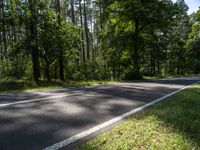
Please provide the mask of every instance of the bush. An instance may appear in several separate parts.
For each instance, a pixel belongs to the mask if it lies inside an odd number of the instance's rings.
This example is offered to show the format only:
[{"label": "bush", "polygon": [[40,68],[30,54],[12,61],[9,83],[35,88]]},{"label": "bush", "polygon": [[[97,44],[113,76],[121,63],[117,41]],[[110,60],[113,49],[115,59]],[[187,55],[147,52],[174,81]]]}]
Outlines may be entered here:
[{"label": "bush", "polygon": [[134,72],[135,71],[131,71],[126,73],[125,72],[124,80],[139,80],[143,79],[143,77],[142,73]]}]

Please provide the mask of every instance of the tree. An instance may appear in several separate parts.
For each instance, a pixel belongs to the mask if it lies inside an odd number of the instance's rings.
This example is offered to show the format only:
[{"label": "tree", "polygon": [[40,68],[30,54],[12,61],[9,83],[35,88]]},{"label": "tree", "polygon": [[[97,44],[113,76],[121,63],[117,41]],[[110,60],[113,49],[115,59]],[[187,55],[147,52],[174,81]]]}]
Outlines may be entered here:
[{"label": "tree", "polygon": [[200,59],[199,61],[200,53],[200,48],[199,50],[200,44],[200,34],[199,36],[200,30],[200,10],[197,10],[199,11],[195,14],[195,18],[192,18],[194,22],[193,26],[192,24],[192,29],[189,35],[189,39],[187,41],[187,46],[186,44],[187,50],[187,55],[188,61],[187,59],[188,64],[188,68],[192,68],[190,69],[194,72],[192,73],[199,73],[200,71]]},{"label": "tree", "polygon": [[84,26],[85,32],[86,44],[87,56],[87,60],[91,59],[90,58],[90,47],[89,43],[90,45],[89,36],[89,32],[88,34],[89,31],[88,26],[87,13],[86,4],[86,0],[83,0],[83,3],[84,7],[83,5],[84,19]]},{"label": "tree", "polygon": [[40,72],[40,70],[39,55],[37,36],[37,10],[36,3],[37,5],[37,0],[31,0],[27,1],[29,2],[29,7],[30,13],[29,24],[30,44],[30,48],[32,57],[33,71],[34,80],[35,82],[39,82]]},{"label": "tree", "polygon": [[189,9],[184,0],[178,0],[176,3],[177,8],[177,12],[175,20],[175,26],[173,27],[171,35],[172,35],[171,39],[177,39],[172,41],[173,47],[172,53],[175,53],[173,54],[176,58],[174,59],[178,61],[175,62],[175,66],[177,67],[177,74],[184,74],[184,70],[185,66],[184,61],[185,63],[185,58],[186,50],[184,46],[185,46],[186,40],[187,40],[190,28],[189,23],[189,17],[187,14],[188,9]]},{"label": "tree", "polygon": [[[141,78],[140,70],[141,54],[141,45],[139,44],[143,39],[142,34],[147,31],[149,30],[145,30],[150,27],[154,26],[159,29],[163,29],[170,25],[171,21],[173,18],[175,8],[173,7],[173,3],[169,1],[156,1],[158,0],[144,1],[137,0],[131,1],[132,0],[127,1],[123,1],[119,0],[121,1],[110,2],[112,1],[107,2],[108,4],[106,8],[109,10],[105,13],[110,12],[111,19],[117,19],[117,21],[115,21],[116,26],[121,27],[123,27],[125,31],[131,39],[133,46],[129,46],[130,49],[133,48],[133,50],[130,54],[132,55],[133,65],[133,73],[136,78]],[[161,12],[159,13],[156,12]]]},{"label": "tree", "polygon": [[89,80],[96,79],[100,80],[123,79],[138,79],[145,75],[161,76],[168,74],[172,75],[199,72],[199,24],[199,11],[188,16],[187,12],[188,8],[183,0],[178,0],[175,4],[168,0],[114,0],[34,0],[1,0],[0,5],[0,79],[6,78],[25,79],[32,79],[36,82],[44,79],[50,81],[53,79],[68,80]]},{"label": "tree", "polygon": [[[58,56],[59,70],[59,77],[61,81],[62,81],[66,80],[64,78],[64,70],[63,57],[63,53],[62,46],[60,45],[56,48],[58,48]],[[56,0],[56,5],[57,19],[58,25],[61,26],[61,13],[60,4],[60,0]]]},{"label": "tree", "polygon": [[[79,0],[79,11],[80,19],[81,33],[81,39],[83,42],[84,38],[84,34],[82,30],[83,26],[83,21],[82,8],[81,1],[83,0]],[[86,58],[84,57],[86,57],[85,52],[85,48],[83,44],[82,45],[82,59],[84,63],[86,62]]]}]

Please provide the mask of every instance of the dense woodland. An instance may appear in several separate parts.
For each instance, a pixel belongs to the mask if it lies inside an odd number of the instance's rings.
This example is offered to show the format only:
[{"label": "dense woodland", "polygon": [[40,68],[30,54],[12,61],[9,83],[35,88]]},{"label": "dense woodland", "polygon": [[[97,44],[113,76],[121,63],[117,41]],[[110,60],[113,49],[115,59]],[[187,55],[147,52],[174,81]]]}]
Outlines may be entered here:
[{"label": "dense woodland", "polygon": [[41,79],[49,81],[58,79],[62,81],[71,80],[117,80],[122,79],[126,80],[139,79],[143,76],[157,76],[174,75],[195,74],[200,73],[200,10],[190,15],[187,14],[188,7],[183,0],[178,0],[175,4],[170,0],[0,0],[0,79],[14,79],[33,80],[38,83]]}]

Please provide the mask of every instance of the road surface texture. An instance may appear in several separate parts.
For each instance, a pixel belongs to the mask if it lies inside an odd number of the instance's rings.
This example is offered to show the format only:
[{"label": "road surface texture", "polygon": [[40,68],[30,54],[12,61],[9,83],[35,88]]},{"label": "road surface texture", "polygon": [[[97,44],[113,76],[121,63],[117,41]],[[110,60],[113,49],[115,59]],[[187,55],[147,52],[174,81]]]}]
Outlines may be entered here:
[{"label": "road surface texture", "polygon": [[102,85],[90,87],[81,87],[42,91],[0,94],[0,150],[37,150],[45,148],[72,136],[98,125],[136,108],[184,87],[200,80],[200,77],[196,77],[178,78],[162,80],[136,82],[132,83],[118,83],[110,85]]}]

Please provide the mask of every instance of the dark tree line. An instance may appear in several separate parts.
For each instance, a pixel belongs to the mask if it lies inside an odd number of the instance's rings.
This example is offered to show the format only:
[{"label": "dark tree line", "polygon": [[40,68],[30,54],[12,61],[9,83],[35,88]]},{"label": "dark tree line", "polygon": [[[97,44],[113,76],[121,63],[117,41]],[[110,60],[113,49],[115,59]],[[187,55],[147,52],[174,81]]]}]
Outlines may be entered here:
[{"label": "dark tree line", "polygon": [[178,75],[200,73],[200,10],[190,15],[187,14],[188,7],[183,0],[178,0],[175,4],[170,0],[91,0],[1,0],[0,5],[0,79],[12,78],[17,79],[32,79],[36,82],[45,79],[49,81],[53,79],[68,80],[100,80],[123,79],[131,79],[142,78],[143,75],[151,76]]}]

